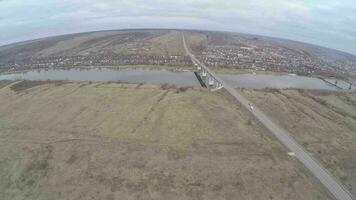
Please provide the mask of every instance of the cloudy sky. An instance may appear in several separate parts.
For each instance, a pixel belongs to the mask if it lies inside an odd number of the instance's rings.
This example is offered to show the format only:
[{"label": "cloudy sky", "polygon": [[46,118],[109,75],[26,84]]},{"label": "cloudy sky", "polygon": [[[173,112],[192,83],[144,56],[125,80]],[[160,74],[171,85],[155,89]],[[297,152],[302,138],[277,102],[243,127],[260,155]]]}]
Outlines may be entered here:
[{"label": "cloudy sky", "polygon": [[0,0],[0,45],[30,39],[53,35],[58,35],[68,33],[108,29],[137,28],[177,28],[200,29],[230,31],[280,37],[316,44],[356,54],[356,5],[355,0]]}]

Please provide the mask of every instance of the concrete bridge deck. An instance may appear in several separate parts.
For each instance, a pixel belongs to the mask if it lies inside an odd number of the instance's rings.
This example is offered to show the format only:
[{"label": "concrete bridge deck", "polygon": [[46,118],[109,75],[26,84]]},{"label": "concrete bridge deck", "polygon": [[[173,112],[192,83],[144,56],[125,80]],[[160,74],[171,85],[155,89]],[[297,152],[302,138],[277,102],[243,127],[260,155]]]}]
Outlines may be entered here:
[{"label": "concrete bridge deck", "polygon": [[192,61],[196,67],[197,71],[197,73],[201,78],[202,82],[203,80],[207,88],[211,89],[213,91],[223,88],[223,81],[213,72],[209,69],[194,56],[189,50],[186,44],[185,38],[183,33],[182,38],[183,36],[183,42],[186,53],[189,55],[192,60]]}]

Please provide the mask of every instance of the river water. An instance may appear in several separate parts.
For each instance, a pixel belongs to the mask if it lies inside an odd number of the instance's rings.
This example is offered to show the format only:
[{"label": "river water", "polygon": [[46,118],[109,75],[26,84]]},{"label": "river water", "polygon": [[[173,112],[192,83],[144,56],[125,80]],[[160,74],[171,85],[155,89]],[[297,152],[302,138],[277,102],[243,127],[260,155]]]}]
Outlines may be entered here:
[{"label": "river water", "polygon": [[[62,80],[95,81],[119,81],[131,83],[139,83],[162,84],[167,83],[182,86],[200,86],[198,81],[193,72],[186,71],[182,72],[169,71],[165,70],[124,69],[118,69],[118,70],[103,68],[104,69],[97,68],[99,69],[89,69],[51,70],[47,70],[31,71],[23,73],[9,74],[0,75],[0,80],[15,80],[19,79],[34,80]],[[235,87],[258,89],[267,88],[277,88],[281,89],[286,88],[316,89],[333,90],[339,90],[336,87],[318,78],[290,75],[260,75],[246,74],[234,75],[218,74],[222,79],[231,85]],[[343,87],[343,88],[348,89],[349,85],[345,82],[339,80],[337,84]],[[352,86],[352,90],[356,90],[356,86]],[[336,81],[334,80],[327,79],[334,83]]]},{"label": "river water", "polygon": [[49,70],[31,71],[23,73],[0,75],[0,80],[8,79],[11,80],[21,79],[32,80],[62,80],[85,81],[119,81],[131,83],[140,83],[163,84],[165,83],[178,85],[183,86],[200,86],[200,84],[193,72],[176,72],[165,70],[155,70],[133,69],[118,69],[118,70],[103,68],[98,68],[96,69],[80,69],[58,70]]},{"label": "river water", "polygon": [[[220,77],[225,81],[231,85],[237,87],[258,89],[267,88],[277,88],[281,89],[286,88],[314,89],[331,90],[340,90],[333,85],[318,78],[308,77],[304,76],[288,75],[255,75],[251,74],[231,75],[225,75],[221,74]],[[349,89],[349,84],[343,81],[338,80],[337,84],[344,89]],[[325,79],[333,83],[335,83],[335,80],[331,79]],[[351,88],[352,90],[356,90],[356,86],[354,84]]]}]

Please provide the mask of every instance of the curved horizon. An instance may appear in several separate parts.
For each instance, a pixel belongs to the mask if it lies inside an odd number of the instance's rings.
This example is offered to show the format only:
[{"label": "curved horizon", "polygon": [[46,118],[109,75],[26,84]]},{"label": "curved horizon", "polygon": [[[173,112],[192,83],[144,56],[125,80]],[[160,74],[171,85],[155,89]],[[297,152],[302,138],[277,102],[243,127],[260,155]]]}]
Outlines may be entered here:
[{"label": "curved horizon", "polygon": [[213,0],[182,1],[164,0],[151,0],[147,1],[137,0],[106,0],[102,1],[94,0],[73,1],[47,0],[32,0],[28,1],[0,0],[0,29],[4,30],[0,36],[0,45],[58,35],[105,30],[148,28],[159,29],[164,28],[225,31],[286,39],[325,47],[349,53],[356,55],[356,27],[351,25],[356,24],[356,5],[350,0],[333,1],[329,0],[300,1],[268,0],[263,2],[255,0],[246,2],[242,1],[223,0],[218,2]]},{"label": "curved horizon", "polygon": [[141,28],[137,28],[115,29],[108,29],[96,30],[80,32],[74,32],[62,34],[54,35],[50,35],[37,38],[28,39],[17,41],[12,42],[4,44],[0,44],[0,48],[3,47],[10,46],[23,43],[50,38],[59,37],[68,35],[72,35],[90,33],[100,32],[113,31],[133,31],[138,30],[136,31],[145,30],[167,30],[186,31],[193,31],[214,32],[228,33],[235,34],[241,34],[251,36],[255,36],[268,38],[281,40],[288,41],[305,44],[332,50],[347,54],[354,56],[356,56],[356,53],[353,53],[320,45],[291,39],[287,38],[276,37],[272,36],[256,34],[247,33],[230,31],[219,30],[199,29],[189,29],[167,28]]}]

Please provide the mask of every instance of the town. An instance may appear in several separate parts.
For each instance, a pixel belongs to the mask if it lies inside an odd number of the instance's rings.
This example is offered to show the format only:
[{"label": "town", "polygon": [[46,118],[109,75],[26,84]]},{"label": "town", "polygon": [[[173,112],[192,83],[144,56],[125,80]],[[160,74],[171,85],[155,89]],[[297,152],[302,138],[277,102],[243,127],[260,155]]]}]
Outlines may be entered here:
[{"label": "town", "polygon": [[[280,72],[288,73],[307,76],[313,76],[342,79],[351,82],[356,79],[356,58],[353,56],[347,57],[341,52],[324,48],[320,48],[313,45],[303,44],[296,42],[242,35],[235,35],[220,33],[201,32],[196,33],[191,34],[201,38],[201,42],[197,44],[191,44],[193,51],[197,57],[201,61],[211,68],[249,69],[253,71]],[[42,69],[66,69],[76,67],[104,67],[130,65],[139,65],[172,66],[183,68],[189,67],[193,64],[187,55],[182,51],[180,34],[174,32],[172,33],[136,33],[131,35],[126,33],[112,36],[105,36],[101,38],[88,41],[82,44],[84,51],[63,53],[40,56],[35,53],[26,53],[20,52],[19,55],[0,63],[0,72],[4,73],[8,73],[27,70]],[[107,43],[113,39],[117,42],[99,50],[92,50],[101,47],[103,42]],[[167,37],[167,43],[158,43],[155,37]],[[339,54],[339,57],[334,58],[327,56],[329,50],[334,54]]]}]

